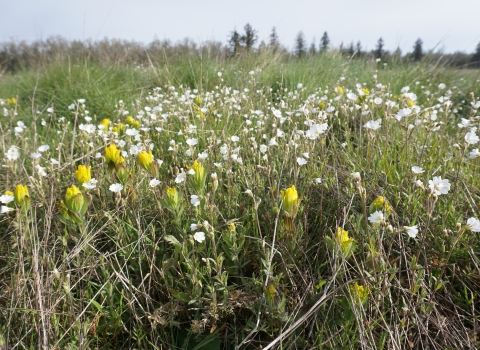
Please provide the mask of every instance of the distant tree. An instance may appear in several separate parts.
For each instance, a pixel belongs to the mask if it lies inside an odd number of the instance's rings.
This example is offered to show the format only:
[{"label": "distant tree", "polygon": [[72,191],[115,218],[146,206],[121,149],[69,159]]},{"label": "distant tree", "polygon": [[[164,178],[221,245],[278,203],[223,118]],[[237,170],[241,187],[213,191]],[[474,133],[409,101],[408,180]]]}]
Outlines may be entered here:
[{"label": "distant tree", "polygon": [[356,45],[356,49],[355,50],[357,54],[355,55],[359,56],[363,55],[361,42],[359,40]]},{"label": "distant tree", "polygon": [[380,38],[377,43],[376,49],[375,49],[373,53],[374,53],[375,58],[382,58],[385,52],[384,49],[384,42],[382,38]]},{"label": "distant tree", "polygon": [[350,58],[351,57],[354,55],[355,51],[353,40],[348,47],[347,50],[347,54]]},{"label": "distant tree", "polygon": [[242,45],[241,41],[241,37],[239,33],[235,30],[231,33],[229,40],[229,44],[232,54],[235,55],[239,52]]},{"label": "distant tree", "polygon": [[274,49],[276,49],[278,48],[280,44],[278,35],[277,34],[276,29],[277,28],[273,27],[270,36],[269,46]]},{"label": "distant tree", "polygon": [[257,33],[257,31],[253,29],[251,25],[248,22],[244,27],[245,34],[241,36],[241,40],[243,44],[244,44],[247,51],[250,51],[256,42],[258,38]]},{"label": "distant tree", "polygon": [[320,52],[324,52],[328,50],[330,42],[330,40],[327,32],[324,32],[324,33],[320,41]]},{"label": "distant tree", "polygon": [[415,62],[416,62],[420,61],[423,55],[423,49],[422,47],[423,43],[421,39],[419,38],[418,38],[414,45],[413,50],[412,57]]},{"label": "distant tree", "polygon": [[316,53],[316,49],[315,38],[314,38],[309,49],[309,54],[311,55],[315,55]]},{"label": "distant tree", "polygon": [[297,35],[296,39],[295,40],[295,54],[299,57],[301,57],[305,55],[306,47],[304,35],[302,31],[300,31]]},{"label": "distant tree", "polygon": [[480,67],[480,42],[479,42],[476,47],[476,50],[471,59],[471,63],[476,67]]}]

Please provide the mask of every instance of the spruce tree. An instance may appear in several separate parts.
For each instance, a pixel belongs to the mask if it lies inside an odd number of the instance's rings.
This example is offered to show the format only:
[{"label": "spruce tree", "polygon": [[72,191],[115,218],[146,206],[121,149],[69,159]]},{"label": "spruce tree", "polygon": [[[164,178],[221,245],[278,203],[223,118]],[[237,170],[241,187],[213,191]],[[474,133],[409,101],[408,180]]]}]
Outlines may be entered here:
[{"label": "spruce tree", "polygon": [[311,55],[315,55],[316,53],[316,49],[315,38],[314,38],[309,49],[309,54]]},{"label": "spruce tree", "polygon": [[379,59],[380,57],[381,59],[385,52],[383,48],[384,48],[384,43],[383,38],[380,38],[377,43],[376,50],[375,48],[374,54],[375,58]]},{"label": "spruce tree", "polygon": [[239,33],[235,30],[231,33],[229,40],[229,44],[232,54],[234,55],[238,54],[241,47],[241,37]]},{"label": "spruce tree", "polygon": [[305,55],[305,40],[304,35],[302,31],[300,31],[297,36],[295,40],[295,54],[299,57],[301,57]]},{"label": "spruce tree", "polygon": [[324,52],[328,50],[330,42],[327,31],[326,33],[325,31],[321,39],[320,44],[320,52]]},{"label": "spruce tree", "polygon": [[413,49],[412,57],[415,62],[416,62],[420,61],[423,55],[423,49],[422,47],[423,43],[421,39],[419,37],[415,43]]},{"label": "spruce tree", "polygon": [[274,50],[278,48],[280,44],[279,41],[278,35],[277,34],[276,29],[274,26],[270,35],[270,39],[269,44],[270,48],[274,49]]},{"label": "spruce tree", "polygon": [[471,59],[471,63],[472,63],[474,67],[480,68],[480,42],[479,42],[476,47],[476,50]]},{"label": "spruce tree", "polygon": [[249,51],[253,48],[253,46],[256,42],[258,37],[257,36],[257,31],[253,29],[251,25],[248,22],[244,27],[245,34],[241,37],[241,40],[245,46],[246,50]]}]

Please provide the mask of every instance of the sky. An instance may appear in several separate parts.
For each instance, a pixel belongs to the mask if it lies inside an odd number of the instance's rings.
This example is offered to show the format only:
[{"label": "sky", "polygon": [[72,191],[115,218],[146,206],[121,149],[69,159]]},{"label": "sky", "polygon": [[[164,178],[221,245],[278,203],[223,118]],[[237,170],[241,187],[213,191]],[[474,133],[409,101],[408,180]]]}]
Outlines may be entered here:
[{"label": "sky", "polygon": [[314,39],[317,45],[324,32],[328,32],[332,45],[338,47],[342,42],[346,46],[353,42],[361,41],[363,49],[373,50],[379,38],[383,38],[387,50],[393,51],[399,47],[403,53],[411,52],[415,42],[419,37],[423,42],[423,49],[451,53],[457,51],[472,53],[480,41],[480,0],[306,0],[244,0],[238,1],[224,0],[22,0],[3,1],[0,19],[0,41],[20,40],[33,41],[58,35],[71,40],[100,40],[105,38],[133,40],[147,44],[156,39],[169,39],[174,43],[188,37],[198,43],[215,40],[226,44],[230,33],[234,30],[242,32],[245,24],[249,22],[258,33],[258,43],[268,40],[272,27],[276,27],[280,42],[287,48],[292,49],[296,35],[302,30],[309,47]]}]

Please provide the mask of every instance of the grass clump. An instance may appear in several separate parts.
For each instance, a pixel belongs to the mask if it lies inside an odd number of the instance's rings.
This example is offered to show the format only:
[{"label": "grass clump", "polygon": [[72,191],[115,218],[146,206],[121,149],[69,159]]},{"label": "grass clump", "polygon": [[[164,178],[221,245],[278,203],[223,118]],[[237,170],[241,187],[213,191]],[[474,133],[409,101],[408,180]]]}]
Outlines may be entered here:
[{"label": "grass clump", "polygon": [[478,164],[478,84],[472,76],[461,77],[456,71],[417,65],[386,67],[373,62],[347,61],[332,54],[299,61],[270,62],[262,57],[246,57],[226,63],[202,59],[160,65],[147,68],[55,65],[39,72],[24,71],[0,83],[2,167],[0,171],[2,212],[0,221],[0,343],[6,347],[75,348],[284,348],[465,348],[478,346],[477,294],[479,278]]}]

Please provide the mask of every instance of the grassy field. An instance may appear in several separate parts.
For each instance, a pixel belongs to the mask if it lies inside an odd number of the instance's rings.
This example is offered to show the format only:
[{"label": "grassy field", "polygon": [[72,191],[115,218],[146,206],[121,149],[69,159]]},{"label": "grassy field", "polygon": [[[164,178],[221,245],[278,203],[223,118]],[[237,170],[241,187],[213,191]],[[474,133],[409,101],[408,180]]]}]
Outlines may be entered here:
[{"label": "grassy field", "polygon": [[480,347],[479,301],[480,271],[480,189],[477,128],[479,123],[480,71],[451,70],[431,62],[398,65],[366,60],[349,60],[334,52],[301,59],[284,58],[271,52],[228,59],[188,56],[148,65],[109,65],[85,61],[62,61],[0,77],[0,202],[0,349],[315,349],[459,349]]}]

